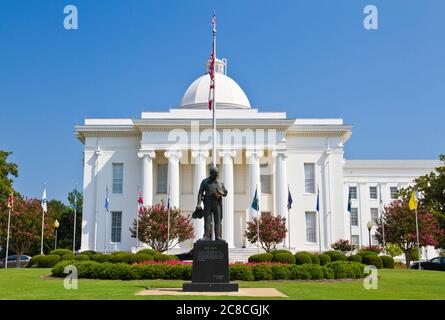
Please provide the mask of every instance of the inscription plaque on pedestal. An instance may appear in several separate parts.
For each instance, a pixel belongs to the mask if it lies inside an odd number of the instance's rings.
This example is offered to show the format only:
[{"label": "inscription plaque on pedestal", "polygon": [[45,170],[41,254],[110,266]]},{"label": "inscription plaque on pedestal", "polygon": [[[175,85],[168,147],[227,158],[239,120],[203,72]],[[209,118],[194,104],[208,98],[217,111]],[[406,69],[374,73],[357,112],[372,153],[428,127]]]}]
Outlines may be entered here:
[{"label": "inscription plaque on pedestal", "polygon": [[198,241],[194,244],[193,253],[192,282],[183,284],[183,290],[191,292],[208,291],[220,292],[229,291],[238,291],[238,283],[229,283],[229,269],[228,244],[224,241]]}]

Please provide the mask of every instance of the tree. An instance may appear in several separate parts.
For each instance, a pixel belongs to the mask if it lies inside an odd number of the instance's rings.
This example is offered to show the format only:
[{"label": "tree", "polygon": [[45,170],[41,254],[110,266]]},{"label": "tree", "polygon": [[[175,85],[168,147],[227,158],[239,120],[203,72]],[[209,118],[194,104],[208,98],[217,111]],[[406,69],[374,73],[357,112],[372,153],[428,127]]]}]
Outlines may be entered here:
[{"label": "tree", "polygon": [[[382,244],[383,238],[382,232],[384,223],[385,235],[385,241],[397,246],[405,253],[406,265],[409,269],[412,253],[417,247],[416,224],[415,213],[409,209],[408,203],[408,199],[404,200],[395,200],[385,208],[383,215],[379,218],[377,223],[376,238]],[[443,236],[443,231],[437,225],[437,218],[423,207],[419,205],[418,210],[419,240],[420,246],[437,246],[439,238]]]},{"label": "tree", "polygon": [[[445,155],[440,155],[440,159],[444,164],[444,165],[438,167],[433,171],[423,176],[418,177],[414,181],[414,185],[399,191],[402,198],[410,197],[412,191],[418,191],[423,195],[419,201],[420,205],[426,208],[437,217],[441,229],[445,230],[445,159]],[[441,237],[437,246],[441,248],[445,248],[445,237]]]},{"label": "tree", "polygon": [[341,251],[339,252],[345,253],[353,250],[354,248],[355,250],[354,245],[353,245],[347,240],[339,239],[341,240],[336,241],[335,243],[331,244],[332,249],[336,251]]},{"label": "tree", "polygon": [[[136,238],[136,234],[138,229],[138,239],[149,246],[153,249],[159,252],[163,252],[170,249],[180,242],[194,238],[194,230],[190,215],[186,216],[182,215],[179,209],[175,208],[170,209],[170,219],[167,217],[169,216],[167,207],[163,203],[152,206],[145,207],[138,215],[138,220],[134,219],[132,226],[130,230],[133,238]],[[169,235],[169,239],[168,236],[168,220],[170,220]]]},{"label": "tree", "polygon": [[[42,213],[40,200],[34,199],[24,199],[21,197],[17,197],[14,202],[14,207],[11,215],[10,234],[10,239],[9,246],[17,255],[17,267],[20,267],[20,256],[28,252],[32,245],[36,243],[40,243],[41,237],[41,231]],[[3,205],[0,209],[0,232],[2,236],[2,246],[5,246],[6,242],[7,225],[8,217],[8,209]],[[45,215],[44,228],[44,238],[53,238],[53,228],[52,224],[54,221],[51,216],[50,210],[48,207],[48,214]]]},{"label": "tree", "polygon": [[[286,224],[286,218],[280,216],[274,217],[271,213],[265,212],[261,214],[259,225],[259,239],[261,247],[267,252],[274,250],[277,244],[282,242],[285,239],[287,231]],[[253,217],[253,220],[247,223],[247,227],[245,232],[245,236],[250,243],[256,243],[258,240],[258,219]]]},{"label": "tree", "polygon": [[10,152],[0,150],[0,205],[5,206],[8,195],[12,192],[14,192],[12,185],[13,181],[10,176],[18,177],[18,169],[16,164],[8,162],[7,159],[12,153]]}]

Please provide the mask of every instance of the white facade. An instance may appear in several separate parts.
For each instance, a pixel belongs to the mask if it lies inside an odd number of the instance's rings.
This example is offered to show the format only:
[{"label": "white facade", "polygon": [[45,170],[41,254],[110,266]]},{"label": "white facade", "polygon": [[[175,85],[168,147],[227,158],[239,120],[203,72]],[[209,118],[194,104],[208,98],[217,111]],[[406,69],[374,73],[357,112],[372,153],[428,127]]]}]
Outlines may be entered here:
[{"label": "white facade", "polygon": [[[262,112],[251,108],[248,98],[239,86],[224,73],[224,68],[220,68],[216,78],[217,156],[221,179],[227,186],[229,194],[224,200],[223,234],[230,247],[250,246],[243,237],[246,223],[255,214],[250,207],[256,188],[260,193],[260,210],[287,217],[288,187],[293,198],[289,224],[291,249],[308,251],[329,250],[333,241],[350,238],[350,218],[346,208],[349,186],[357,186],[359,195],[353,204],[359,211],[359,225],[352,228],[352,234],[359,236],[360,244],[368,245],[366,224],[370,218],[370,209],[378,200],[368,198],[369,186],[381,186],[383,202],[389,203],[389,187],[408,185],[416,177],[430,171],[437,165],[437,161],[344,161],[344,145],[351,136],[352,127],[343,123],[343,119],[289,119],[283,112]],[[191,84],[185,93],[180,106],[165,112],[142,112],[140,119],[86,119],[83,125],[76,126],[77,137],[84,144],[84,201],[81,250],[130,250],[136,246],[136,240],[130,237],[129,228],[137,213],[137,196],[139,189],[147,206],[167,200],[167,190],[169,188],[171,204],[181,209],[184,214],[191,214],[195,207],[199,183],[207,174],[212,155],[212,112],[207,109],[208,75],[204,75]],[[106,215],[103,201],[108,186],[110,214]],[[196,239],[202,236],[202,221],[194,221],[197,232]],[[320,213],[316,213],[317,189],[320,195]],[[180,244],[180,248],[191,248],[192,240]]]}]

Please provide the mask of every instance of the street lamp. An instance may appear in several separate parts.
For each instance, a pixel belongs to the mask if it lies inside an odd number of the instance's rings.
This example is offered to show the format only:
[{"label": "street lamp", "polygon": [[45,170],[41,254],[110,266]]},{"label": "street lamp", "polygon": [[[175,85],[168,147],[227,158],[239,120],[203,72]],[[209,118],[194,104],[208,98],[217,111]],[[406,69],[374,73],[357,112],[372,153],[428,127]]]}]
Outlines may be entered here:
[{"label": "street lamp", "polygon": [[60,224],[57,219],[56,219],[53,224],[53,226],[55,229],[55,249],[57,249],[57,231],[60,225]]},{"label": "street lamp", "polygon": [[371,247],[371,230],[373,225],[371,221],[368,221],[367,226],[369,238],[369,247]]}]

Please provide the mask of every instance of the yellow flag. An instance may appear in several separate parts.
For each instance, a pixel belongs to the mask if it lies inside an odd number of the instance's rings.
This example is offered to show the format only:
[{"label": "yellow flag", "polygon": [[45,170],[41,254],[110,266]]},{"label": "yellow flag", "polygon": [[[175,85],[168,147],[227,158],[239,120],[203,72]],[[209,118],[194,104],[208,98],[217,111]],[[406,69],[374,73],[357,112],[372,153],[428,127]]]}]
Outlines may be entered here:
[{"label": "yellow flag", "polygon": [[415,210],[417,207],[417,201],[414,190],[411,195],[411,197],[409,203],[409,209],[411,210]]}]

